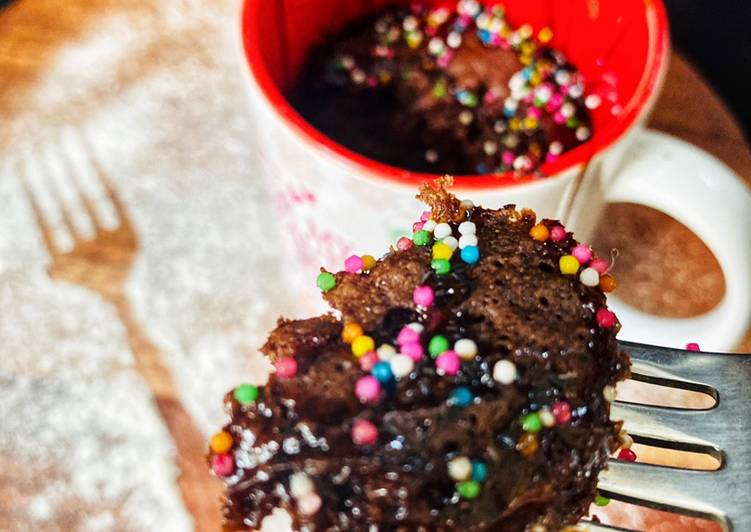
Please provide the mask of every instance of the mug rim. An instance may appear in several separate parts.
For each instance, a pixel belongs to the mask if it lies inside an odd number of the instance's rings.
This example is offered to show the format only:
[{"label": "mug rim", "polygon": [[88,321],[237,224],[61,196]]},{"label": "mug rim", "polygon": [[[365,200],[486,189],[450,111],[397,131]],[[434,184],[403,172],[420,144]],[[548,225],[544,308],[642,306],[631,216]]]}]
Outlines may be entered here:
[{"label": "mug rim", "polygon": [[[394,184],[414,187],[444,175],[411,171],[371,159],[338,143],[314,127],[297,112],[285,97],[270,73],[259,47],[252,44],[252,36],[261,34],[256,24],[257,17],[252,16],[266,0],[243,0],[240,10],[240,34],[242,51],[243,67],[249,75],[248,83],[254,83],[277,116],[300,137],[322,148],[329,154],[357,167],[368,176]],[[669,28],[666,10],[662,0],[643,0],[648,28],[648,46],[647,60],[633,96],[625,105],[621,115],[602,133],[561,155],[557,162],[541,164],[545,176],[543,180],[553,179],[576,167],[584,164],[616,142],[638,123],[641,116],[650,110],[661,89],[667,69],[670,47]],[[540,177],[532,174],[519,175],[513,172],[502,173],[453,175],[455,187],[464,189],[487,190],[504,188],[541,181]]]}]

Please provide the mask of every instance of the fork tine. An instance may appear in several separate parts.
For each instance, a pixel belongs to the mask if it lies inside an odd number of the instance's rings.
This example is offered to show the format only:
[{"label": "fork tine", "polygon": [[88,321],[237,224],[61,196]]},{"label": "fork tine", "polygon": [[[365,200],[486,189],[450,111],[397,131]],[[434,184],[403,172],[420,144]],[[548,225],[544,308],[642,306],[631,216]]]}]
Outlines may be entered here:
[{"label": "fork tine", "polygon": [[721,461],[721,452],[719,446],[711,441],[704,438],[697,434],[706,426],[705,417],[715,415],[712,410],[692,410],[673,408],[654,407],[630,403],[616,402],[611,408],[611,418],[624,421],[624,426],[630,435],[634,436],[636,440],[650,445],[685,451],[709,454],[715,458]]},{"label": "fork tine", "polygon": [[[20,168],[17,168],[19,180],[29,201],[33,214],[46,248],[50,254],[60,250],[55,243],[52,231],[47,223],[42,209],[37,200],[35,193],[31,188],[27,180],[21,177],[21,173]],[[20,167],[20,161],[18,161],[15,166]]]},{"label": "fork tine", "polygon": [[[691,516],[708,518],[718,521],[724,530],[731,530],[726,514],[721,508],[727,504],[728,493],[719,487],[731,482],[727,471],[698,471],[611,460],[607,469],[599,475],[598,490],[605,496],[622,501]],[[735,530],[744,531],[749,529],[736,527]]]},{"label": "fork tine", "polygon": [[130,226],[129,218],[125,207],[115,190],[109,177],[96,156],[92,146],[88,138],[85,134],[79,133],[79,141],[88,155],[88,161],[95,176],[103,188],[106,195],[113,207],[120,225]]}]

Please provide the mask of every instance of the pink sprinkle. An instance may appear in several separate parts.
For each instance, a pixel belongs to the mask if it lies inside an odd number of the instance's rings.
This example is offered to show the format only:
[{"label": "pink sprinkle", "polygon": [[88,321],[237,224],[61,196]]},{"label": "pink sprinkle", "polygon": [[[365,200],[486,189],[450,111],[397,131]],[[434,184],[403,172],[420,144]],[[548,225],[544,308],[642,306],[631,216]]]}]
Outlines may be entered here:
[{"label": "pink sprinkle", "polygon": [[600,275],[606,274],[609,268],[609,264],[608,261],[602,258],[596,258],[591,261],[589,266],[596,270]]},{"label": "pink sprinkle", "polygon": [[692,343],[687,343],[685,348],[689,351],[693,351],[697,352],[701,351],[699,344],[694,342],[690,342]]},{"label": "pink sprinkle", "polygon": [[490,104],[497,100],[498,99],[498,95],[497,94],[494,90],[490,89],[486,91],[486,92],[483,99],[485,104]]},{"label": "pink sprinkle", "polygon": [[449,350],[440,355],[436,360],[436,365],[438,374],[452,376],[458,372],[460,368],[460,360],[456,352]]},{"label": "pink sprinkle", "polygon": [[416,305],[426,308],[431,306],[434,302],[435,296],[433,289],[429,286],[426,285],[415,288],[413,292],[413,300]]},{"label": "pink sprinkle", "polygon": [[555,93],[551,98],[548,104],[550,107],[551,105],[551,110],[557,110],[561,107],[563,100],[563,96],[559,93]]},{"label": "pink sprinkle", "polygon": [[354,424],[351,433],[352,440],[357,445],[371,445],[377,442],[378,436],[378,430],[372,422],[365,420],[357,420]]},{"label": "pink sprinkle", "polygon": [[559,156],[549,152],[546,154],[545,161],[548,163],[552,163],[556,162],[559,158]]},{"label": "pink sprinkle", "polygon": [[424,226],[424,222],[415,222],[412,227],[413,232],[418,232],[416,231],[422,230],[423,226]]},{"label": "pink sprinkle", "polygon": [[217,454],[211,457],[211,467],[213,471],[217,476],[224,477],[230,476],[235,471],[235,465],[233,457],[227,453],[222,454]]},{"label": "pink sprinkle", "polygon": [[507,166],[511,166],[514,162],[515,156],[514,152],[510,151],[504,151],[502,155],[502,160],[503,164]]},{"label": "pink sprinkle", "polygon": [[374,376],[363,376],[356,382],[355,393],[361,402],[371,402],[377,400],[380,394],[380,383]]},{"label": "pink sprinkle", "polygon": [[566,401],[557,401],[553,403],[551,410],[557,424],[564,424],[569,422],[571,418],[571,408],[570,404]]},{"label": "pink sprinkle", "polygon": [[454,56],[454,52],[450,51],[445,51],[436,61],[437,65],[441,68],[447,68]]},{"label": "pink sprinkle", "polygon": [[295,376],[297,372],[298,368],[297,362],[294,358],[286,356],[281,358],[277,361],[275,365],[276,375],[281,378],[290,378]]},{"label": "pink sprinkle", "polygon": [[370,351],[364,355],[359,359],[359,363],[362,370],[366,372],[370,372],[374,366],[378,361],[378,357],[376,351]]},{"label": "pink sprinkle", "polygon": [[313,515],[319,511],[322,505],[321,497],[316,492],[312,492],[301,496],[297,501],[297,507],[299,512],[303,515]]},{"label": "pink sprinkle", "polygon": [[578,244],[572,249],[571,254],[577,259],[580,264],[585,265],[591,261],[593,255],[591,248],[585,244]]},{"label": "pink sprinkle", "polygon": [[596,313],[596,319],[599,326],[606,329],[610,328],[614,326],[616,322],[616,318],[615,314],[611,311],[605,308],[599,308]]},{"label": "pink sprinkle", "polygon": [[397,343],[400,345],[404,345],[410,343],[420,343],[420,334],[409,326],[404,326],[399,333],[397,337]]},{"label": "pink sprinkle", "polygon": [[566,231],[564,227],[560,225],[555,225],[550,231],[550,239],[556,242],[559,242],[565,239],[566,235]]},{"label": "pink sprinkle", "polygon": [[413,246],[413,241],[410,239],[406,237],[401,237],[397,242],[397,249],[400,251],[405,251],[409,249]]},{"label": "pink sprinkle", "polygon": [[346,259],[344,263],[345,265],[345,270],[350,273],[356,273],[364,268],[364,263],[360,256],[352,255]]},{"label": "pink sprinkle", "polygon": [[375,76],[371,76],[367,78],[367,83],[369,87],[373,87],[377,86],[378,82],[378,80]]},{"label": "pink sprinkle", "polygon": [[539,120],[542,116],[542,110],[538,108],[534,107],[532,107],[527,110],[527,116],[534,118]]},{"label": "pink sprinkle", "polygon": [[420,221],[425,222],[429,220],[430,220],[431,214],[432,214],[431,211],[423,211],[420,217]]},{"label": "pink sprinkle", "polygon": [[566,119],[564,115],[559,111],[557,111],[554,115],[554,119],[555,123],[560,124],[566,123]]},{"label": "pink sprinkle", "polygon": [[413,361],[418,362],[423,358],[424,354],[423,348],[420,342],[408,342],[400,344],[400,352],[405,355],[409,356]]}]

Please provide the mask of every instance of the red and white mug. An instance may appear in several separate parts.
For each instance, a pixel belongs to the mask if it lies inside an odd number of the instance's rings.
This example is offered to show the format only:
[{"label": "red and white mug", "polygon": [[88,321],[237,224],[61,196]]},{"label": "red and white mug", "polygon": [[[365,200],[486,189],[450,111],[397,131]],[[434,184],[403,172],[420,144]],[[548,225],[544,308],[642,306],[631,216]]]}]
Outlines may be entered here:
[{"label": "red and white mug", "polygon": [[[548,178],[509,175],[455,176],[455,194],[491,208],[510,203],[534,209],[540,217],[558,218],[584,242],[591,236],[606,202],[630,202],[646,205],[672,216],[697,234],[714,254],[722,268],[727,289],[721,304],[704,315],[680,320],[647,315],[610,297],[610,303],[624,324],[621,338],[679,347],[692,340],[711,350],[731,350],[751,324],[751,195],[741,180],[727,167],[701,150],[668,136],[645,130],[644,125],[661,87],[670,53],[669,32],[664,6],[657,0],[504,0],[507,16],[513,25],[529,23],[537,30],[550,25],[555,36],[550,45],[562,51],[584,73],[589,91],[605,91],[610,104],[593,111],[594,135],[590,140],[541,168]],[[437,176],[406,171],[368,159],[332,141],[305,121],[285,99],[284,93],[313,46],[348,22],[396,2],[392,0],[244,0],[241,16],[242,55],[260,146],[263,176],[266,181],[294,263],[294,279],[302,299],[315,293],[314,279],[320,265],[332,270],[343,269],[343,259],[352,253],[380,255],[401,236],[407,235],[422,206],[414,198],[418,185]],[[424,3],[446,5],[445,0]]]}]

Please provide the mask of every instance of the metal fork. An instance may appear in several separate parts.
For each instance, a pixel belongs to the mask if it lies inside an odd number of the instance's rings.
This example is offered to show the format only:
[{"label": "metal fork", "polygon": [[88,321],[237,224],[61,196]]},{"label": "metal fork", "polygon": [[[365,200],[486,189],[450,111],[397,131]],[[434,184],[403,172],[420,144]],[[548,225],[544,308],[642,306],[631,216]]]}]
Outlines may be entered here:
[{"label": "metal fork", "polygon": [[[704,393],[715,399],[715,406],[702,410],[660,407],[617,401],[612,408],[612,418],[624,420],[624,427],[636,442],[655,447],[708,454],[720,463],[719,470],[705,471],[627,462],[613,459],[599,477],[598,490],[607,497],[655,509],[715,520],[724,531],[751,532],[751,393],[751,355],[715,353],[699,353],[627,342],[620,343],[633,359],[632,379],[671,388]],[[594,523],[582,523],[583,530],[602,531],[621,531],[625,529]]]},{"label": "metal fork", "polygon": [[[133,316],[124,286],[138,250],[138,240],[126,210],[84,136],[74,131],[51,142],[33,148],[19,164],[19,174],[51,260],[48,272],[51,278],[72,283],[92,290],[113,306],[126,331],[128,343],[134,356],[137,369],[152,391],[157,406],[177,447],[177,464],[180,470],[178,484],[187,507],[194,517],[198,530],[218,530],[220,487],[210,480],[205,463],[205,440],[180,402],[178,390],[170,372],[161,361],[158,349],[149,339]],[[97,201],[92,200],[92,190],[99,190]],[[106,211],[115,217],[105,224]],[[72,160],[74,151],[79,156],[77,161]]]}]

